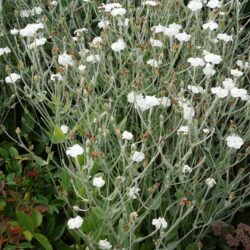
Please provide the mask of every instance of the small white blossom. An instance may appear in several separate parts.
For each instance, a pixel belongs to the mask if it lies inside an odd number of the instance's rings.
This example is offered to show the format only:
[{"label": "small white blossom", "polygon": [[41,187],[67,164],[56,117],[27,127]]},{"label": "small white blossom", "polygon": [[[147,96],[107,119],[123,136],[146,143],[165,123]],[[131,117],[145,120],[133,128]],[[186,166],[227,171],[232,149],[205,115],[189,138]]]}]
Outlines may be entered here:
[{"label": "small white blossom", "polygon": [[125,8],[116,8],[114,9],[109,13],[113,16],[119,16],[117,15],[121,16],[125,15],[127,11],[126,10]]},{"label": "small white blossom", "polygon": [[212,9],[217,8],[221,8],[221,2],[218,0],[210,0],[207,4],[208,7]]},{"label": "small white blossom", "polygon": [[111,48],[113,51],[118,52],[119,52],[125,49],[126,45],[126,44],[123,39],[119,39],[114,43],[112,43]]},{"label": "small white blossom", "polygon": [[207,53],[206,55],[205,53],[204,59],[207,63],[216,64],[217,64],[221,63],[222,59],[220,55],[218,55],[211,53]]},{"label": "small white blossom", "polygon": [[25,28],[20,30],[19,32],[21,36],[25,37],[29,37],[34,36],[39,29],[44,29],[44,25],[41,23],[35,23],[33,24],[28,24]]},{"label": "small white blossom", "polygon": [[19,30],[17,29],[12,29],[11,31],[10,29],[10,34],[13,35],[18,35],[19,34]]},{"label": "small white blossom", "polygon": [[9,47],[4,47],[6,48],[0,48],[0,56],[2,56],[2,55],[11,53],[11,49],[10,51]]},{"label": "small white blossom", "polygon": [[78,67],[79,71],[84,72],[86,68],[86,65],[79,65]]},{"label": "small white blossom", "polygon": [[[169,36],[170,37],[178,35],[181,29],[182,29],[182,25],[174,23],[170,24],[168,26],[164,27],[163,33],[165,36]],[[180,34],[180,39],[187,39],[187,38],[183,32],[181,36]]]},{"label": "small white blossom", "polygon": [[52,81],[62,81],[63,79],[62,75],[59,73],[55,74],[51,74],[50,79]]},{"label": "small white blossom", "polygon": [[72,66],[74,65],[74,62],[72,57],[65,52],[61,55],[59,55],[58,62],[59,64],[65,67]]},{"label": "small white blossom", "polygon": [[187,173],[191,173],[192,172],[192,168],[188,165],[184,165],[182,168],[182,173],[185,173],[183,174]]},{"label": "small white blossom", "polygon": [[226,142],[228,147],[236,149],[240,149],[241,147],[244,143],[243,139],[238,135],[234,134],[231,135],[227,137],[226,138]]},{"label": "small white blossom", "polygon": [[205,67],[204,69],[203,67],[203,73],[208,77],[213,76],[216,72],[214,69],[212,64],[207,63]]},{"label": "small white blossom", "polygon": [[230,91],[231,96],[237,98],[241,98],[242,101],[247,101],[249,98],[248,94],[246,89],[234,87],[234,89],[233,87]]},{"label": "small white blossom", "polygon": [[180,127],[177,131],[177,135],[184,134],[182,135],[187,135],[189,132],[189,127],[187,126],[180,126]]},{"label": "small white blossom", "polygon": [[36,15],[40,15],[43,11],[43,10],[39,5],[38,7],[34,7],[31,11],[31,15],[33,16]]},{"label": "small white blossom", "polygon": [[137,199],[139,195],[140,189],[141,188],[139,188],[135,186],[136,187],[129,188],[128,196],[133,199]]},{"label": "small white blossom", "polygon": [[194,58],[195,57],[192,57],[188,58],[187,62],[189,63],[194,67],[203,66],[201,67],[205,66],[205,63],[203,59],[201,58],[196,57]]},{"label": "small white blossom", "polygon": [[185,32],[181,33],[179,33],[175,35],[175,37],[178,41],[182,42],[186,42],[190,40],[191,39],[191,35],[190,35]]},{"label": "small white blossom", "polygon": [[209,29],[211,31],[216,30],[219,26],[217,23],[211,20],[209,21],[208,22],[203,24],[202,27],[204,30]]},{"label": "small white blossom", "polygon": [[160,24],[156,26],[154,26],[150,29],[155,33],[157,34],[158,33],[162,33],[166,30],[166,26],[164,26]]},{"label": "small white blossom", "polygon": [[108,20],[100,20],[102,21],[98,22],[98,27],[101,29],[107,29],[109,27],[110,23]]},{"label": "small white blossom", "polygon": [[149,59],[147,62],[147,64],[154,68],[158,68],[160,63],[155,59]]},{"label": "small white blossom", "polygon": [[102,177],[95,177],[93,180],[93,184],[92,182],[93,186],[94,186],[98,188],[100,188],[104,186],[105,184],[105,182]]},{"label": "small white blossom", "polygon": [[155,7],[155,6],[159,5],[159,2],[155,1],[150,0],[152,1],[149,0],[148,1],[144,1],[143,0],[142,5],[147,5]]},{"label": "small white blossom", "polygon": [[232,73],[230,74],[237,78],[242,76],[242,75],[245,73],[237,69],[231,69],[230,73]]},{"label": "small white blossom", "polygon": [[28,46],[29,49],[33,49],[39,46],[40,46],[44,45],[47,41],[47,39],[45,38],[38,38],[40,39],[35,39],[35,41]]},{"label": "small white blossom", "polygon": [[213,94],[214,94],[218,97],[220,98],[224,98],[228,96],[229,92],[229,91],[230,90],[219,87],[213,87],[215,88],[211,88],[212,95]]},{"label": "small white blossom", "polygon": [[88,33],[88,29],[87,29],[83,27],[83,28],[75,30],[74,33],[74,35],[75,33],[78,38],[82,33]]},{"label": "small white blossom", "polygon": [[168,224],[164,218],[162,217],[157,218],[159,219],[153,219],[152,222],[152,226],[153,224],[156,228],[158,230],[162,228],[163,229],[167,228]]},{"label": "small white blossom", "polygon": [[189,1],[189,2],[187,6],[191,11],[195,11],[194,12],[202,9],[203,5],[202,6],[202,1],[200,0],[193,0]]},{"label": "small white blossom", "polygon": [[98,246],[99,244],[99,249],[104,250],[108,250],[112,248],[112,246],[109,241],[106,240],[108,239],[103,239],[105,240],[99,240]]},{"label": "small white blossom", "polygon": [[30,11],[28,10],[21,10],[20,13],[20,17],[25,18],[29,17],[30,15]]},{"label": "small white blossom", "polygon": [[207,178],[205,182],[206,182],[206,185],[210,188],[212,188],[216,183],[216,181],[212,178]]},{"label": "small white blossom", "polygon": [[150,43],[152,46],[153,47],[162,47],[163,45],[163,44],[160,40],[156,40],[152,38],[150,38]]},{"label": "small white blossom", "polygon": [[132,161],[136,162],[140,162],[144,160],[145,156],[143,152],[135,151],[132,156]]},{"label": "small white blossom", "polygon": [[51,2],[52,7],[53,6],[57,6],[58,2],[58,1],[55,0]]},{"label": "small white blossom", "polygon": [[246,70],[249,68],[250,68],[250,66],[248,62],[244,62],[241,60],[237,60],[236,63],[236,65],[240,67],[241,69]]},{"label": "small white blossom", "polygon": [[79,216],[74,217],[76,218],[70,218],[67,223],[69,229],[78,229],[82,226],[83,222],[83,219]]},{"label": "small white blossom", "polygon": [[189,85],[187,87],[191,92],[195,94],[201,93],[205,92],[204,91],[203,87],[199,86]]},{"label": "small white blossom", "polygon": [[60,128],[63,134],[67,134],[69,129],[69,127],[65,125],[61,125]]},{"label": "small white blossom", "polygon": [[158,98],[159,105],[162,105],[163,107],[167,107],[171,106],[171,102],[169,98],[165,97],[160,97],[162,98]]},{"label": "small white blossom", "polygon": [[216,36],[218,40],[221,40],[227,43],[231,41],[233,41],[233,39],[231,35],[227,35],[226,33],[220,33]]},{"label": "small white blossom", "polygon": [[66,154],[72,157],[76,157],[83,154],[84,150],[80,145],[76,144],[70,147],[66,150]]},{"label": "small white blossom", "polygon": [[122,139],[128,140],[132,140],[133,138],[133,134],[127,131],[124,131],[122,134]]},{"label": "small white blossom", "polygon": [[235,81],[234,83],[233,79],[229,78],[225,78],[224,82],[223,80],[222,83],[223,87],[228,90],[232,90],[235,86]]},{"label": "small white blossom", "polygon": [[98,63],[102,60],[101,59],[100,55],[96,54],[94,55],[89,55],[86,59],[87,63],[88,62],[94,63],[92,64]]},{"label": "small white blossom", "polygon": [[22,78],[21,77],[19,74],[15,73],[11,73],[10,75],[5,78],[6,83],[14,83],[18,80]]}]

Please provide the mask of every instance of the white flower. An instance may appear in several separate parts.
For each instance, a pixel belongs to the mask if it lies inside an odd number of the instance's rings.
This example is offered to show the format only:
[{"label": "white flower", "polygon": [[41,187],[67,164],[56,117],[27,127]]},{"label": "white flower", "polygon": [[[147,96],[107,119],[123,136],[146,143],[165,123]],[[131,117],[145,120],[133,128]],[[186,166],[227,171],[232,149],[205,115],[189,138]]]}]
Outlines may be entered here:
[{"label": "white flower", "polygon": [[188,120],[192,120],[193,116],[194,118],[195,112],[194,108],[186,105],[183,107],[183,113],[184,111],[183,118],[183,119]]},{"label": "white flower", "polygon": [[129,188],[128,196],[133,199],[137,199],[138,195],[139,197],[140,188],[139,188],[135,186],[136,187]]},{"label": "white flower", "polygon": [[236,63],[236,65],[240,67],[240,68],[245,70],[249,68],[250,66],[248,62],[244,62],[241,60],[237,60]]},{"label": "white flower", "polygon": [[222,60],[221,56],[219,55],[218,55],[211,53],[207,53],[206,55],[205,53],[204,60],[208,63],[215,64],[219,64]]},{"label": "white flower", "polygon": [[169,98],[165,97],[160,97],[162,98],[158,98],[158,102],[160,106],[161,105],[165,107],[167,107],[171,106],[171,102]]},{"label": "white flower", "polygon": [[19,30],[14,28],[15,29],[10,30],[10,34],[13,35],[15,35],[19,34]]},{"label": "white flower", "polygon": [[44,25],[41,23],[35,23],[33,24],[28,24],[25,28],[20,30],[19,32],[21,36],[25,37],[29,37],[34,36],[39,29],[44,29]]},{"label": "white flower", "polygon": [[105,182],[102,177],[95,177],[93,180],[92,184],[94,184],[92,185],[98,188],[100,188],[104,186],[105,184]]},{"label": "white flower", "polygon": [[62,81],[63,79],[62,75],[59,73],[55,74],[51,74],[50,79],[52,81]]},{"label": "white flower", "polygon": [[86,65],[79,65],[78,67],[79,71],[84,72],[86,68]]},{"label": "white flower", "polygon": [[36,40],[27,47],[30,49],[31,49],[35,48],[39,46],[41,46],[45,44],[47,40],[46,38],[41,38],[37,39],[34,39]]},{"label": "white flower", "polygon": [[143,0],[142,5],[147,5],[155,7],[155,6],[159,5],[159,2],[155,1],[153,1],[147,0],[149,1],[144,1]]},{"label": "white flower", "polygon": [[18,80],[22,78],[21,77],[20,75],[15,73],[11,73],[10,75],[5,78],[6,83],[14,83]]},{"label": "white flower", "polygon": [[174,23],[171,24],[166,27],[164,27],[163,33],[166,37],[167,36],[171,37],[176,35],[179,34],[180,30],[182,29],[182,25]]},{"label": "white flower", "polygon": [[125,20],[119,19],[117,24],[120,26],[124,27],[128,27],[129,21],[129,19],[127,18],[123,19]]},{"label": "white flower", "polygon": [[119,16],[117,15],[121,16],[125,15],[127,11],[126,10],[125,8],[116,8],[114,9],[109,13],[113,16]]},{"label": "white flower", "polygon": [[233,41],[233,39],[231,35],[227,35],[226,33],[220,33],[216,36],[218,40],[221,40],[227,43],[228,42]]},{"label": "white flower", "polygon": [[187,87],[191,92],[195,94],[201,93],[205,92],[204,91],[203,87],[199,86],[192,85],[188,85]]},{"label": "white flower", "polygon": [[233,87],[230,91],[231,96],[237,98],[241,98],[242,101],[245,101],[249,99],[249,97],[246,89],[234,87],[234,89]]},{"label": "white flower", "polygon": [[103,44],[103,41],[101,37],[95,37],[90,44],[92,46],[95,48],[101,48]]},{"label": "white flower", "polygon": [[226,138],[227,146],[231,148],[240,149],[241,147],[244,143],[243,139],[238,135],[234,134],[231,135]]},{"label": "white flower", "polygon": [[9,47],[4,47],[6,48],[0,48],[0,56],[2,56],[2,55],[11,53],[11,49],[10,51]]},{"label": "white flower", "polygon": [[51,2],[52,7],[53,6],[57,6],[58,2],[59,1],[55,1],[55,0]]},{"label": "white flower", "polygon": [[133,138],[133,134],[127,131],[124,131],[122,134],[122,139],[128,140],[132,140]]},{"label": "white flower", "polygon": [[156,40],[152,38],[150,38],[150,42],[153,48],[154,47],[162,47],[163,45],[163,44],[160,40]]},{"label": "white flower", "polygon": [[119,39],[114,43],[112,43],[111,48],[113,51],[118,52],[119,52],[125,49],[126,45],[126,44],[123,39]]},{"label": "white flower", "polygon": [[212,178],[207,178],[205,182],[206,182],[206,185],[210,188],[212,188],[216,183],[216,181]]},{"label": "white flower", "polygon": [[216,30],[219,26],[217,23],[211,20],[206,23],[202,25],[202,26],[204,30],[209,29],[211,31]]},{"label": "white flower", "polygon": [[63,134],[67,134],[69,129],[69,127],[65,125],[61,125],[60,128]]},{"label": "white flower", "polygon": [[228,96],[229,92],[229,91],[230,90],[219,87],[213,87],[215,88],[211,88],[212,95],[213,94],[214,94],[218,97],[220,98],[224,98]]},{"label": "white flower", "polygon": [[154,68],[158,68],[160,63],[155,59],[149,59],[147,62],[147,64]]},{"label": "white flower", "polygon": [[167,228],[168,224],[164,218],[162,217],[157,218],[159,219],[153,219],[152,222],[152,226],[153,224],[156,228],[158,230],[162,228],[163,229]]},{"label": "white flower", "polygon": [[21,10],[20,13],[20,17],[24,17],[23,18],[25,17],[26,18],[30,16],[30,11],[28,10]]},{"label": "white flower", "polygon": [[160,24],[156,26],[154,26],[150,29],[155,33],[163,33],[165,30],[166,28],[167,27]]},{"label": "white flower", "polygon": [[43,9],[39,6],[40,7],[35,7],[31,10],[31,14],[32,16],[36,15],[40,15],[42,13]]},{"label": "white flower", "polygon": [[187,173],[191,173],[192,172],[192,168],[188,165],[184,165],[182,168],[182,173],[185,173],[183,174]]},{"label": "white flower", "polygon": [[208,7],[213,9],[214,8],[221,8],[221,2],[218,0],[210,0],[207,4]]},{"label": "white flower", "polygon": [[237,69],[231,69],[230,73],[232,74],[230,75],[234,75],[232,76],[239,78],[237,77],[241,77],[244,73],[241,71]]},{"label": "white flower", "polygon": [[75,30],[74,33],[74,35],[75,33],[78,38],[82,33],[88,33],[88,29],[87,29],[83,27],[83,28]]},{"label": "white flower", "polygon": [[213,65],[212,65],[208,63],[207,63],[205,67],[204,69],[203,67],[203,73],[208,77],[213,76],[216,72],[213,67]]},{"label": "white flower", "polygon": [[203,59],[201,58],[196,57],[194,58],[195,57],[192,57],[188,58],[187,62],[189,63],[194,67],[203,66],[201,67],[205,66],[205,63]]},{"label": "white flower", "polygon": [[102,6],[98,7],[98,9],[102,9],[106,12],[109,12],[116,8],[120,8],[122,7],[120,3],[110,3],[106,4],[102,4]]},{"label": "white flower", "polygon": [[109,241],[106,240],[108,239],[103,239],[105,240],[99,240],[98,246],[99,244],[99,249],[104,250],[108,250],[112,248],[112,246]]},{"label": "white flower", "polygon": [[206,128],[202,130],[205,134],[207,134],[211,131],[207,128]]},{"label": "white flower", "polygon": [[143,152],[141,152],[135,151],[132,156],[132,161],[136,162],[140,162],[144,160],[145,156]]},{"label": "white flower", "polygon": [[92,64],[98,63],[102,60],[101,59],[100,55],[96,54],[95,55],[91,55],[86,58],[86,61],[89,62],[94,63]]},{"label": "white flower", "polygon": [[98,22],[98,27],[101,29],[107,29],[110,24],[111,23],[107,20],[100,20],[102,21]]},{"label": "white flower", "polygon": [[78,229],[82,226],[83,222],[83,219],[79,216],[74,217],[76,218],[70,218],[67,223],[69,229]]},{"label": "white flower", "polygon": [[186,42],[190,40],[191,36],[192,35],[190,35],[185,32],[181,33],[177,34],[176,33],[175,38],[181,42]]},{"label": "white flower", "polygon": [[192,0],[188,3],[187,7],[192,11],[197,11],[202,9],[203,5],[202,6],[202,1],[200,0]]},{"label": "white flower", "polygon": [[180,127],[177,131],[177,135],[183,134],[184,135],[188,134],[189,133],[189,129],[188,126],[180,126]]},{"label": "white flower", "polygon": [[134,103],[135,101],[136,95],[134,91],[130,91],[132,92],[128,93],[127,97],[127,101],[130,103]]},{"label": "white flower", "polygon": [[66,150],[66,154],[72,157],[76,157],[83,154],[84,150],[80,145],[76,144],[70,147]]},{"label": "white flower", "polygon": [[235,81],[234,83],[233,79],[229,78],[225,78],[224,82],[223,80],[222,83],[223,87],[228,90],[232,90],[235,86]]},{"label": "white flower", "polygon": [[58,62],[59,64],[65,67],[72,66],[74,65],[74,61],[73,61],[72,57],[65,52],[61,55],[59,55]]}]

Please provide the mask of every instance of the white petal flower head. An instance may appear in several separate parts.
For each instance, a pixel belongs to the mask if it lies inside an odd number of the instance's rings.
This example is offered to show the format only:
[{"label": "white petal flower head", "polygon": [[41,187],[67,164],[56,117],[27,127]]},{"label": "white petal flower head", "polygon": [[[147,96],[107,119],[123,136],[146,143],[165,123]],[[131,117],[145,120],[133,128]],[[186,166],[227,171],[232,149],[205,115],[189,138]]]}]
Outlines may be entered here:
[{"label": "white petal flower head", "polygon": [[112,43],[111,48],[113,51],[118,52],[119,52],[125,49],[126,45],[126,44],[123,39],[119,39],[114,43]]},{"label": "white petal flower head", "polygon": [[223,80],[222,83],[223,87],[228,90],[232,90],[235,86],[235,81],[234,83],[233,79],[229,78],[225,78],[224,82]]},{"label": "white petal flower head", "polygon": [[67,223],[69,229],[78,229],[82,226],[83,222],[83,219],[79,216],[74,217],[76,218],[70,218]]},{"label": "white petal flower head", "polygon": [[109,3],[107,4],[101,4],[103,5],[97,8],[99,9],[103,9],[105,13],[106,12],[109,12],[116,8],[120,8],[122,7],[120,3]]},{"label": "white petal flower head", "polygon": [[201,66],[201,67],[205,66],[205,63],[203,59],[198,57],[193,58],[195,57],[191,57],[189,58],[188,58],[187,62],[189,63],[194,67],[196,67]]},{"label": "white petal flower head", "polygon": [[177,135],[184,134],[182,135],[187,135],[189,132],[189,127],[187,126],[180,126],[180,127],[177,131]]},{"label": "white petal flower head", "polygon": [[106,240],[108,239],[103,239],[105,240],[99,240],[99,244],[98,242],[99,248],[101,250],[108,250],[112,248],[112,246],[110,242],[108,241]]},{"label": "white petal flower head", "polygon": [[177,34],[176,33],[175,37],[178,41],[183,42],[187,42],[191,39],[191,35],[190,35],[185,32]]},{"label": "white petal flower head", "polygon": [[86,68],[86,65],[79,65],[78,68],[80,72],[84,72]]},{"label": "white petal flower head", "polygon": [[192,172],[192,168],[188,165],[184,165],[182,168],[182,173],[186,174],[187,173],[191,173]]},{"label": "white petal flower head", "polygon": [[193,0],[189,1],[189,2],[187,6],[190,10],[194,12],[197,11],[201,10],[203,6],[202,1],[200,0]]},{"label": "white petal flower head", "polygon": [[108,20],[100,20],[102,21],[98,22],[98,27],[101,29],[107,29],[109,27],[110,23]]},{"label": "white petal flower head", "polygon": [[248,96],[247,90],[246,89],[234,87],[234,89],[233,87],[230,91],[231,96],[237,98],[241,98],[242,101],[247,101],[249,97]]},{"label": "white petal flower head", "polygon": [[158,33],[163,33],[166,29],[167,27],[160,24],[156,26],[154,26],[150,29],[155,33],[157,34]]},{"label": "white petal flower head", "polygon": [[195,112],[194,108],[186,105],[183,107],[183,119],[186,120],[192,120],[193,116],[194,118]]},{"label": "white petal flower head", "polygon": [[167,107],[171,106],[171,102],[169,98],[167,97],[160,97],[162,98],[158,98],[158,102],[160,106],[161,104],[163,107]]},{"label": "white petal flower head", "polygon": [[212,64],[207,63],[205,67],[204,69],[203,67],[203,72],[207,77],[211,77],[211,76],[215,75],[216,71],[214,69]]},{"label": "white petal flower head", "polygon": [[20,13],[20,17],[25,18],[29,17],[30,15],[30,11],[28,10],[21,10]]},{"label": "white petal flower head", "polygon": [[232,36],[225,33],[220,33],[216,36],[218,40],[221,40],[227,43],[231,41],[233,41],[233,40]]},{"label": "white petal flower head", "polygon": [[153,68],[158,68],[160,63],[155,59],[149,59],[147,62],[147,64],[151,66]]},{"label": "white petal flower head", "polygon": [[203,24],[202,27],[204,30],[210,29],[209,30],[211,31],[216,30],[219,26],[217,23],[211,20],[209,21],[208,22]]},{"label": "white petal flower head", "polygon": [[38,7],[34,7],[31,11],[31,15],[33,16],[36,15],[40,15],[43,11],[43,10],[39,5]]},{"label": "white petal flower head", "polygon": [[226,142],[228,147],[236,149],[240,149],[241,147],[244,143],[243,139],[238,135],[234,134],[231,135],[227,137],[226,138]]},{"label": "white petal flower head", "polygon": [[230,74],[237,78],[241,77],[242,75],[243,77],[244,72],[241,71],[237,69],[231,69],[230,73],[232,73]]},{"label": "white petal flower head", "polygon": [[127,131],[124,131],[122,134],[122,139],[128,140],[132,140],[133,138],[133,134]]},{"label": "white petal flower head", "polygon": [[11,73],[10,75],[5,78],[6,83],[14,83],[18,80],[21,79],[21,75],[20,75],[16,73]]},{"label": "white petal flower head", "polygon": [[58,62],[59,64],[65,67],[72,66],[74,65],[74,62],[72,57],[65,52],[61,55],[59,55]]},{"label": "white petal flower head", "polygon": [[204,93],[204,91],[203,87],[199,86],[192,85],[188,85],[187,87],[189,91],[190,90],[192,93],[196,94],[200,93]]},{"label": "white petal flower head", "polygon": [[44,29],[44,25],[41,23],[35,23],[33,24],[28,24],[25,28],[20,30],[19,32],[21,36],[25,37],[29,37],[34,36],[39,29]]},{"label": "white petal flower head", "polygon": [[35,41],[28,46],[29,49],[33,49],[39,46],[43,46],[47,41],[47,39],[45,38],[38,38],[40,39],[35,39]]},{"label": "white petal flower head", "polygon": [[15,29],[10,30],[10,34],[13,35],[18,35],[19,34],[19,30],[14,28]]},{"label": "white petal flower head", "polygon": [[94,55],[89,55],[86,59],[86,61],[94,64],[98,63],[102,60],[101,59],[100,55],[96,54]]},{"label": "white petal flower head", "polygon": [[208,53],[204,56],[204,60],[208,63],[214,64],[218,64],[221,63],[222,59],[220,55],[217,55],[212,53]]},{"label": "white petal flower head", "polygon": [[136,162],[140,162],[144,160],[145,156],[145,154],[143,152],[135,151],[132,156],[132,161]]},{"label": "white petal flower head", "polygon": [[224,98],[228,96],[229,95],[229,91],[230,90],[219,87],[213,87],[215,88],[211,88],[212,95],[213,94],[214,94],[219,98]]},{"label": "white petal flower head", "polygon": [[130,103],[134,103],[136,99],[136,95],[134,91],[131,91],[127,96],[127,101]]},{"label": "white petal flower head", "polygon": [[162,47],[163,45],[163,44],[160,40],[156,40],[152,38],[150,38],[150,43],[152,46],[153,47]]},{"label": "white petal flower head", "polygon": [[105,184],[105,179],[104,181],[102,177],[95,177],[93,180],[93,184],[92,182],[93,186],[94,186],[98,188],[100,188],[104,186]]},{"label": "white petal flower head", "polygon": [[210,188],[212,188],[216,183],[216,181],[212,178],[207,178],[205,181],[207,186]]},{"label": "white petal flower head", "polygon": [[59,73],[55,74],[51,74],[50,79],[52,81],[62,81],[63,79],[62,75]]},{"label": "white petal flower head", "polygon": [[69,129],[69,127],[65,125],[61,125],[60,128],[63,134],[67,134]]},{"label": "white petal flower head", "polygon": [[179,34],[180,30],[182,29],[182,25],[174,23],[171,24],[164,28],[163,34],[166,36],[172,37],[173,36],[177,36],[175,35]]},{"label": "white petal flower head", "polygon": [[58,1],[55,0],[51,2],[52,7],[53,6],[57,6],[58,2]]},{"label": "white petal flower head", "polygon": [[137,199],[139,195],[140,189],[141,188],[139,188],[135,186],[136,187],[129,188],[128,195],[129,197],[133,199]]},{"label": "white petal flower head", "polygon": [[158,230],[162,228],[163,229],[167,228],[168,224],[164,218],[162,217],[157,218],[159,219],[153,219],[152,222],[152,226],[153,224],[156,228]]},{"label": "white petal flower head", "polygon": [[207,4],[208,7],[212,9],[217,8],[221,8],[221,2],[218,0],[210,0]]},{"label": "white petal flower head", "polygon": [[91,45],[95,48],[101,48],[103,44],[103,41],[101,37],[95,37],[90,44]]},{"label": "white petal flower head", "polygon": [[236,63],[236,65],[240,67],[241,69],[246,70],[249,68],[250,68],[250,66],[248,62],[244,62],[241,60],[237,60]]},{"label": "white petal flower head", "polygon": [[125,8],[116,8],[114,9],[109,13],[113,16],[121,16],[125,15],[127,11],[126,10]]},{"label": "white petal flower head", "polygon": [[76,144],[70,147],[66,150],[66,154],[72,157],[76,157],[83,154],[84,150],[79,144]]},{"label": "white petal flower head", "polygon": [[159,5],[159,2],[150,0],[146,1],[144,1],[143,0],[142,5],[147,5],[155,7],[155,6]]},{"label": "white petal flower head", "polygon": [[0,56],[4,55],[5,53],[6,55],[12,52],[11,51],[9,48],[10,47],[4,47],[6,48],[0,48]]}]

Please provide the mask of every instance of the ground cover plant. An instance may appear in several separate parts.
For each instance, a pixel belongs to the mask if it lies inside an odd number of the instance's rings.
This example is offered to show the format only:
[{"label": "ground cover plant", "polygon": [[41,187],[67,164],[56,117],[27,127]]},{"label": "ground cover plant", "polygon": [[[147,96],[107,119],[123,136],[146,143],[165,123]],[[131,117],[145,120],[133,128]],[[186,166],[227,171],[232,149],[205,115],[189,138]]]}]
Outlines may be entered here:
[{"label": "ground cover plant", "polygon": [[[40,1],[12,0],[3,2],[0,9],[1,27],[0,65],[1,69],[1,125],[1,135],[4,139],[0,154],[7,170],[2,178],[0,191],[5,191],[2,186],[33,171],[33,167],[44,173],[43,178],[50,182],[52,195],[48,193],[48,208],[52,199],[58,200],[62,215],[61,220],[56,212],[37,220],[31,218],[41,218],[42,214],[32,205],[28,211],[22,209],[14,215],[15,226],[20,228],[20,239],[28,241],[22,247],[53,249],[143,249],[214,249],[206,244],[205,237],[222,223],[229,224],[239,210],[249,207],[250,101],[248,15],[243,13],[248,1],[190,0],[146,1],[132,0],[128,1],[60,0],[56,1],[46,0]],[[214,234],[224,241],[224,248],[248,246],[249,242],[240,238],[239,230],[248,231],[250,227],[241,225],[225,237],[222,233]],[[15,166],[9,169],[9,162],[22,159],[22,154],[28,167]],[[52,237],[45,227],[50,223],[59,228],[57,237]],[[42,190],[32,188],[38,206],[41,201]],[[5,212],[9,204],[2,198],[0,205]],[[14,122],[10,115],[14,112],[19,121]],[[17,246],[20,242],[11,241],[11,245]],[[31,222],[22,224],[23,218]],[[6,148],[6,140],[12,144]]]}]

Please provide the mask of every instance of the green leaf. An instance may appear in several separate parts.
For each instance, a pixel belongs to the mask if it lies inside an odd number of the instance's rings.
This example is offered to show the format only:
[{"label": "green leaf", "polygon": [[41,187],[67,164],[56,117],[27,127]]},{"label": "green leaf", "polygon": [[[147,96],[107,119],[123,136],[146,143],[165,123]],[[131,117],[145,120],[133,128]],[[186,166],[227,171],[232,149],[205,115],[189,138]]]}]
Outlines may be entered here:
[{"label": "green leaf", "polygon": [[30,112],[28,112],[24,114],[23,115],[21,119],[21,132],[22,134],[26,134],[30,133],[33,129],[35,124],[35,121],[34,114]]},{"label": "green leaf", "polygon": [[21,227],[25,230],[35,231],[34,230],[35,228],[31,218],[25,213],[21,211],[16,211],[17,220]]},{"label": "green leaf", "polygon": [[47,237],[44,236],[44,235],[37,233],[35,233],[34,236],[37,241],[47,250],[53,250],[52,246],[47,238]]},{"label": "green leaf", "polygon": [[54,130],[53,134],[51,138],[51,142],[54,143],[54,144],[63,142],[65,138],[65,136],[62,131],[60,127],[56,126],[54,129]]},{"label": "green leaf", "polygon": [[3,148],[0,148],[0,156],[6,159],[10,158],[9,157],[9,154],[7,150]]},{"label": "green leaf", "polygon": [[154,199],[153,199],[152,203],[153,202],[149,207],[150,210],[156,210],[161,206],[162,200],[162,195],[160,195],[160,196]]},{"label": "green leaf", "polygon": [[19,248],[22,249],[31,249],[35,247],[31,244],[27,242],[23,242],[19,244]]},{"label": "green leaf", "polygon": [[33,214],[31,216],[34,226],[36,227],[40,226],[42,222],[42,215],[39,211],[35,210],[31,213]]},{"label": "green leaf", "polygon": [[65,225],[60,225],[56,227],[55,230],[54,230],[49,238],[53,241],[56,241],[60,239],[60,238],[63,234],[65,230]]},{"label": "green leaf", "polygon": [[23,234],[26,240],[30,242],[32,240],[33,236],[33,234],[28,230],[27,230],[23,232]]},{"label": "green leaf", "polygon": [[196,243],[192,243],[188,245],[185,249],[186,250],[198,250],[199,249]]}]

